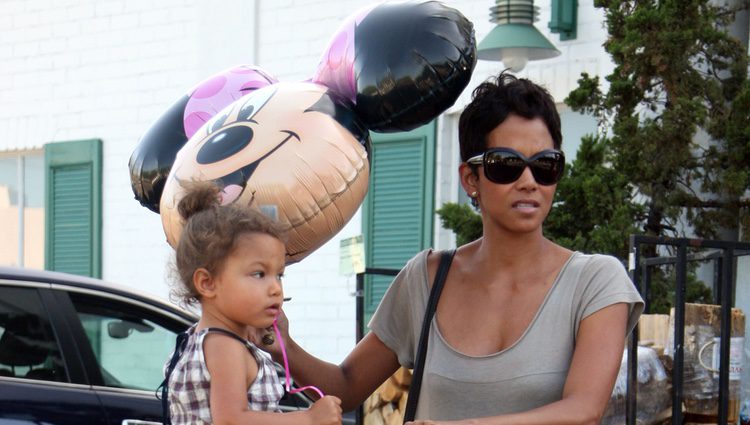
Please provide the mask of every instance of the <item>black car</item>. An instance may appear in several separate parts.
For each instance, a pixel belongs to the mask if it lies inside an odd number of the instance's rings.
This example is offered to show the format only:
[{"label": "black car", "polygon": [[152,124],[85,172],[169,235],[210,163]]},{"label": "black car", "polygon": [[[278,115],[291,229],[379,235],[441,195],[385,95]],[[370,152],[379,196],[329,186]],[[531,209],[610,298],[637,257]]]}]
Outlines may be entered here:
[{"label": "black car", "polygon": [[[177,335],[198,319],[195,315],[153,297],[95,279],[61,273],[0,267],[0,425],[44,424],[49,425],[142,425],[162,423],[162,409],[156,391],[163,378],[163,366],[174,346]],[[282,401],[282,410],[289,411],[309,408],[311,401],[302,394],[286,395]],[[350,413],[344,420],[344,424],[355,424]]]}]

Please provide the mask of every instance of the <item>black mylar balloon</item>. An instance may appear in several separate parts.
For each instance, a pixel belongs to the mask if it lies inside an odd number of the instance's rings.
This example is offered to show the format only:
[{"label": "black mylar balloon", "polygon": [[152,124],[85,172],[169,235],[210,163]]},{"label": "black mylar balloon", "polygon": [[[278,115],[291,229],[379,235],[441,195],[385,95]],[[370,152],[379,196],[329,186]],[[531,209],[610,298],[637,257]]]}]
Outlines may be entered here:
[{"label": "black mylar balloon", "polygon": [[312,80],[329,87],[353,102],[355,111],[371,130],[383,132],[407,131],[427,123],[451,106],[469,83],[476,61],[476,47],[473,24],[458,11],[439,1],[412,1],[386,2],[360,10],[348,18],[334,36],[325,51]]}]

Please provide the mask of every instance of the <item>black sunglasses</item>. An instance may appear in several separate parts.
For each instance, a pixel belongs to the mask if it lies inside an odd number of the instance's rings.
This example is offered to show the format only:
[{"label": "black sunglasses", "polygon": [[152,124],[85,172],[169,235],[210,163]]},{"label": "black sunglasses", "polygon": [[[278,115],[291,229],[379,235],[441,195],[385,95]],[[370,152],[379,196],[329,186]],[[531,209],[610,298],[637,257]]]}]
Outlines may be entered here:
[{"label": "black sunglasses", "polygon": [[563,174],[565,162],[564,153],[558,150],[550,149],[541,151],[528,158],[522,154],[510,148],[492,148],[467,160],[468,165],[483,165],[484,173],[488,180],[500,184],[509,184],[519,179],[526,167],[530,167],[534,179],[541,185],[553,185],[559,182]]}]

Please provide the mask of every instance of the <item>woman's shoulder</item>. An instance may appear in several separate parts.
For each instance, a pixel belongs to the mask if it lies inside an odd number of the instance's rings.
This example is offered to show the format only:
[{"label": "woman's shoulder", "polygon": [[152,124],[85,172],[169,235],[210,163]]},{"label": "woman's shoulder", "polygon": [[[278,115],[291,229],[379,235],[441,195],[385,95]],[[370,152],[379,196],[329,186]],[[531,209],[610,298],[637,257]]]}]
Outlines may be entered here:
[{"label": "woman's shoulder", "polygon": [[625,265],[621,260],[614,256],[608,254],[592,253],[584,253],[576,250],[572,255],[571,262],[586,270],[593,271],[608,269],[621,270],[625,271]]},{"label": "woman's shoulder", "polygon": [[564,275],[563,279],[576,282],[575,285],[579,290],[584,291],[604,289],[609,290],[625,290],[629,291],[633,285],[627,271],[626,266],[621,260],[614,256],[605,254],[591,254],[575,252],[567,267],[568,271]]},{"label": "woman's shoulder", "polygon": [[430,248],[421,251],[409,259],[403,267],[401,268],[390,286],[395,289],[400,289],[406,286],[415,286],[422,282],[427,272],[427,270],[430,253],[434,251]]},{"label": "woman's shoulder", "polygon": [[405,274],[423,273],[428,268],[431,261],[432,261],[432,257],[435,257],[433,248],[426,248],[415,255],[409,259],[401,270],[401,274]]},{"label": "woman's shoulder", "polygon": [[452,252],[457,252],[458,249],[434,250],[431,249],[426,252],[420,253],[424,255],[422,263],[424,264],[424,272],[426,276],[428,282],[428,286],[432,287],[431,286],[438,269],[440,261],[444,254],[449,254]]}]

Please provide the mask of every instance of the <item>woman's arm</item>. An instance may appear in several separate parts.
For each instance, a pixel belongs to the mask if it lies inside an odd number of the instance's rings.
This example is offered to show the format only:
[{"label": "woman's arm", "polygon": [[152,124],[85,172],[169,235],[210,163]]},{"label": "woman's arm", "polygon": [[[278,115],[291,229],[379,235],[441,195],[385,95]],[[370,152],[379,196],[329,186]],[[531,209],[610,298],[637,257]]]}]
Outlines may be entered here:
[{"label": "woman's arm", "polygon": [[441,421],[419,420],[406,425],[527,425],[598,424],[610,398],[620,366],[624,348],[628,315],[628,304],[618,303],[604,308],[590,315],[581,321],[576,339],[576,346],[561,400],[529,411],[506,415],[457,421]]},{"label": "woman's arm", "polygon": [[[370,332],[357,344],[353,350],[340,365],[329,363],[315,357],[308,353],[286,335],[284,336],[291,375],[299,385],[313,385],[321,389],[324,393],[339,397],[342,401],[342,407],[344,411],[352,410],[358,406],[383,382],[400,367],[396,354],[387,347],[374,333]],[[271,351],[275,360],[279,362],[283,361],[278,347],[274,347]]]}]

